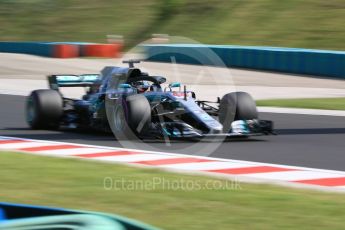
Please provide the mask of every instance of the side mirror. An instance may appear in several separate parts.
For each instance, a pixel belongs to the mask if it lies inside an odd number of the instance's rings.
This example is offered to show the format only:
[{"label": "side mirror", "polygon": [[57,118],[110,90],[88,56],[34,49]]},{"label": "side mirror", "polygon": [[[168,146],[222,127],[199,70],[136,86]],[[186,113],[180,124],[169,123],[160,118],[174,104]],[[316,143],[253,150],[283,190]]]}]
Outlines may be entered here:
[{"label": "side mirror", "polygon": [[169,84],[169,88],[172,88],[181,87],[181,83],[177,82],[174,82]]},{"label": "side mirror", "polygon": [[126,89],[131,88],[131,85],[129,84],[120,84],[119,87],[120,88]]}]

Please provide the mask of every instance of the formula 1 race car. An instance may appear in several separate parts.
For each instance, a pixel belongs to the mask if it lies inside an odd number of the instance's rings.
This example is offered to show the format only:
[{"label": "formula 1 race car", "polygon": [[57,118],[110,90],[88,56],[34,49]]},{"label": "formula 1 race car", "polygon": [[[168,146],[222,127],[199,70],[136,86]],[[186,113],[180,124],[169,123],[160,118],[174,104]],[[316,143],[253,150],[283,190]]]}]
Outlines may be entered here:
[{"label": "formula 1 race car", "polygon": [[[188,138],[247,137],[253,135],[271,134],[273,130],[273,121],[259,120],[255,102],[249,94],[244,92],[231,92],[214,102],[197,100],[195,92],[186,89],[186,85],[182,87],[180,83],[165,84],[166,78],[159,76],[152,76],[134,67],[134,63],[140,63],[135,60],[123,61],[129,64],[129,67],[105,67],[100,74],[66,75],[49,75],[48,80],[50,89],[43,89],[32,91],[27,100],[26,113],[27,123],[34,129],[56,129],[60,127],[77,128],[92,130],[112,131],[117,138],[129,139],[134,138],[145,139]],[[60,91],[59,87],[85,87],[88,92],[80,99],[65,98]]]}]

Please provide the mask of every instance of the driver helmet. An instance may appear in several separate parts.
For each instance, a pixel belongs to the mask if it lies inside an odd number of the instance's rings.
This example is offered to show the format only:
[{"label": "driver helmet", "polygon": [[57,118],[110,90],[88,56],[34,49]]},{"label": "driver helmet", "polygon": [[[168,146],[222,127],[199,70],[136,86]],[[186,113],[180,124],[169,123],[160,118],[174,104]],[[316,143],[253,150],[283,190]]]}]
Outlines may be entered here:
[{"label": "driver helmet", "polygon": [[133,85],[138,91],[138,93],[142,93],[146,91],[150,88],[150,85],[148,81],[137,81],[139,82],[135,82]]}]

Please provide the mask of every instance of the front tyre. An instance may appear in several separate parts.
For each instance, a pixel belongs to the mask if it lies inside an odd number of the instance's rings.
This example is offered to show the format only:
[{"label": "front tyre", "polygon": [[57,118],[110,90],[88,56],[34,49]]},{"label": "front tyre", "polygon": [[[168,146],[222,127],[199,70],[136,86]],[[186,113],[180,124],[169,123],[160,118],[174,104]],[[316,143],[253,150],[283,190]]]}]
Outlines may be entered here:
[{"label": "front tyre", "polygon": [[57,129],[59,126],[60,120],[63,114],[63,100],[61,96],[57,91],[53,90],[45,89],[40,90],[36,90],[31,92],[27,99],[26,106],[26,120],[29,125],[32,129]]},{"label": "front tyre", "polygon": [[220,102],[219,111],[219,121],[223,126],[223,130],[227,133],[231,128],[231,122],[238,120],[252,120],[258,118],[258,114],[255,101],[253,99],[248,93],[244,92],[235,92],[224,95]]},{"label": "front tyre", "polygon": [[[111,106],[107,108],[107,112],[109,124],[114,134],[117,139],[133,139],[146,133],[151,125],[151,108],[149,103],[145,96],[137,94],[125,97],[114,100],[114,102],[110,104]],[[108,113],[110,109],[111,113]]]}]

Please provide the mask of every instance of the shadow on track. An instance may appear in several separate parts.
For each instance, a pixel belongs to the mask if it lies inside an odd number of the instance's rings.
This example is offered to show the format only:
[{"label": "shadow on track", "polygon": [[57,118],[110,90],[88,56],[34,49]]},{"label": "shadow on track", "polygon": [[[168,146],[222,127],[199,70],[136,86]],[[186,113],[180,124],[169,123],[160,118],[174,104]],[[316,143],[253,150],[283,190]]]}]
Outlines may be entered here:
[{"label": "shadow on track", "polygon": [[304,128],[300,129],[279,129],[275,130],[278,135],[296,135],[315,134],[345,134],[345,128]]},{"label": "shadow on track", "polygon": [[[118,140],[114,137],[112,133],[107,133],[98,131],[86,130],[65,129],[53,130],[33,130],[29,128],[21,127],[6,127],[1,130],[12,131],[19,131],[17,132],[11,132],[6,135],[14,137],[33,139],[45,140],[54,141],[72,141],[76,140],[95,141],[113,141],[117,142]],[[187,139],[169,139],[169,143],[208,143],[217,142],[217,140],[209,140]],[[219,141],[226,142],[257,142],[266,141],[261,139],[257,139],[253,136],[248,138],[244,137],[237,137],[231,138],[224,140]],[[139,143],[142,142],[149,144],[166,144],[165,140],[159,139],[145,139],[141,140],[127,140],[130,141]]]}]

